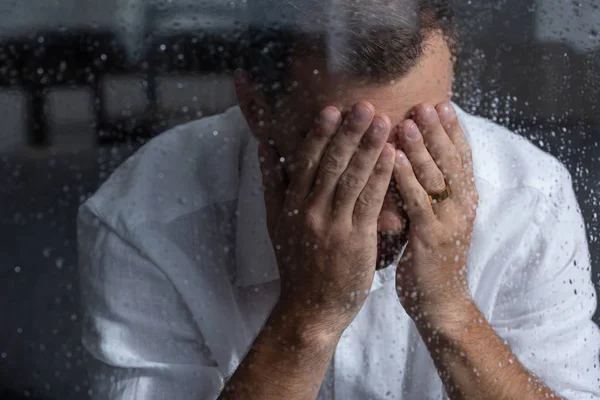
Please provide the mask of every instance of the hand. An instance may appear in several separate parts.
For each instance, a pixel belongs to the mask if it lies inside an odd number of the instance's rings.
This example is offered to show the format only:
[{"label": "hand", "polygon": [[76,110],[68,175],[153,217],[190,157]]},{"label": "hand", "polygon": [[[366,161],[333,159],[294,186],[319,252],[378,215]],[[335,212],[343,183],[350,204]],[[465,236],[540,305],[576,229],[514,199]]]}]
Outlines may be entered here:
[{"label": "hand", "polygon": [[[397,268],[397,290],[400,300],[408,314],[415,320],[422,314],[435,318],[443,318],[458,305],[469,301],[466,260],[471,241],[472,229],[478,203],[478,193],[475,186],[470,148],[451,104],[441,104],[436,107],[418,106],[415,110],[415,120],[406,120],[399,126],[397,138],[402,150],[398,150],[394,171],[394,177],[410,221],[408,244]],[[443,192],[446,181],[451,185],[451,197],[438,203],[430,204],[428,195]]]},{"label": "hand", "polygon": [[280,303],[320,324],[324,324],[339,334],[350,324],[362,306],[373,281],[377,254],[377,221],[385,195],[391,180],[394,163],[394,147],[386,143],[392,124],[386,116],[376,116],[372,105],[363,102],[355,105],[343,122],[341,114],[334,106],[325,108],[302,144],[289,171],[289,180],[274,148],[262,142],[260,150],[269,233],[274,246],[281,279]]}]

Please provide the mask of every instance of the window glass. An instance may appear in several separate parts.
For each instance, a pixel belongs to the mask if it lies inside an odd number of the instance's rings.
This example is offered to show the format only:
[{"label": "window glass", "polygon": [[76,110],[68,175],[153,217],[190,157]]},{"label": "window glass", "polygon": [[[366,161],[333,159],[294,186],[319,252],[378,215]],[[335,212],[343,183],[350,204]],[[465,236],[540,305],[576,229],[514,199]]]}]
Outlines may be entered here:
[{"label": "window glass", "polygon": [[[231,107],[238,107],[234,81],[235,69],[247,70],[267,96],[266,103],[276,111],[282,97],[298,99],[307,113],[325,100],[311,98],[299,76],[317,83],[326,71],[352,70],[357,76],[381,75],[375,87],[392,86],[421,65],[417,54],[412,65],[402,57],[413,48],[395,43],[397,25],[386,1],[164,0],[0,0],[0,171],[0,310],[0,397],[47,399],[121,398],[116,393],[138,393],[139,398],[154,398],[143,390],[159,392],[186,374],[194,377],[215,372],[175,369],[154,382],[155,369],[136,369],[135,359],[180,366],[199,361],[218,366],[228,356],[214,351],[215,341],[223,340],[228,355],[231,332],[259,332],[261,318],[244,320],[243,328],[217,324],[271,311],[268,294],[277,292],[270,282],[260,286],[269,272],[239,272],[241,240],[252,250],[261,239],[259,228],[239,232],[240,224],[253,224],[260,207],[240,214],[238,192],[244,190],[244,174],[256,174],[250,197],[261,196],[258,171],[244,172],[246,139],[234,132],[248,130],[246,123],[231,116]],[[520,260],[571,259],[559,250],[569,240],[555,224],[556,233],[544,231],[547,221],[522,225],[510,204],[498,205],[490,193],[506,183],[497,177],[514,175],[515,199],[542,211],[542,203],[559,210],[565,198],[558,194],[539,200],[535,191],[560,181],[557,170],[538,161],[542,151],[556,158],[568,170],[584,223],[589,255],[589,272],[573,280],[558,266],[546,281],[548,294],[561,285],[592,285],[597,292],[600,282],[600,185],[600,9],[596,1],[461,1],[453,1],[458,32],[454,41],[452,101],[466,113],[481,116],[534,145],[510,145],[522,155],[506,154],[495,134],[472,122],[482,143],[473,151],[478,165],[487,165],[486,178],[477,182],[485,206],[486,232],[474,235],[478,246],[488,247],[479,260],[484,266],[506,253]],[[506,305],[528,300],[540,277],[523,269],[502,286],[502,275],[490,279],[490,311],[507,295]],[[247,278],[252,290],[229,289],[240,306],[217,318],[204,309],[212,304],[228,305],[222,283]],[[304,51],[322,43],[321,64],[289,63],[304,54],[291,48],[290,37],[301,37]],[[521,245],[505,253],[511,237],[539,225],[544,242],[524,234],[521,246],[538,245],[540,250],[518,257]],[[401,1],[406,11],[402,28],[412,35],[417,23],[417,1]],[[88,224],[78,221],[78,210],[107,180],[111,182],[90,209]],[[287,133],[298,140],[306,135],[306,125],[289,118],[289,109],[276,117],[298,128]],[[110,368],[109,361],[139,378],[135,391]],[[381,35],[368,52],[354,42],[363,35]],[[578,298],[577,286],[569,299],[574,314],[590,301]],[[82,344],[86,328],[115,334],[103,342],[91,333]],[[197,155],[186,134],[207,143]],[[209,319],[219,335],[208,337],[201,321]],[[525,288],[528,279],[535,284],[517,295],[506,288]],[[101,265],[117,266],[126,264],[117,275]],[[542,299],[549,309],[555,306],[550,294]],[[298,147],[292,139],[286,143],[289,154]],[[392,347],[389,357],[408,357]],[[184,389],[173,398],[192,398]],[[360,13],[361,7],[370,7],[368,18]],[[374,90],[367,98],[383,101]],[[439,79],[434,70],[425,79]],[[136,306],[136,300],[157,301]],[[547,171],[523,172],[523,167]],[[391,111],[395,100],[386,98]],[[368,366],[357,358],[365,372]]]}]

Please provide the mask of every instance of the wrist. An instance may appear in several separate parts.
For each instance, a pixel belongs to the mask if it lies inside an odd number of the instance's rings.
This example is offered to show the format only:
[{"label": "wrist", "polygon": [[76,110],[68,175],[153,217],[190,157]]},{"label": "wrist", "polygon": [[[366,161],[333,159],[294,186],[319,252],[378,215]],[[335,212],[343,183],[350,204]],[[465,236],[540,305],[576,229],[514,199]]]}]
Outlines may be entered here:
[{"label": "wrist", "polygon": [[466,335],[471,335],[474,327],[473,323],[483,317],[475,305],[472,301],[464,301],[431,308],[423,312],[418,316],[413,319],[420,335],[437,365],[438,369],[448,367],[447,361],[455,359],[459,356],[463,356],[466,352],[465,344],[471,342],[474,337],[479,337],[479,335],[473,336],[469,339]]},{"label": "wrist", "polygon": [[484,317],[479,310],[471,298],[462,297],[458,297],[453,300],[438,301],[431,301],[426,304],[422,304],[415,308],[416,312],[412,313],[411,317],[420,331],[426,332],[443,334],[449,338],[456,338],[475,321]]},{"label": "wrist", "polygon": [[325,318],[316,313],[312,313],[305,308],[300,308],[286,303],[278,302],[271,313],[265,326],[266,329],[270,329],[277,337],[280,345],[285,348],[304,349],[323,349],[331,347],[335,348],[345,328],[345,327],[329,318]]}]

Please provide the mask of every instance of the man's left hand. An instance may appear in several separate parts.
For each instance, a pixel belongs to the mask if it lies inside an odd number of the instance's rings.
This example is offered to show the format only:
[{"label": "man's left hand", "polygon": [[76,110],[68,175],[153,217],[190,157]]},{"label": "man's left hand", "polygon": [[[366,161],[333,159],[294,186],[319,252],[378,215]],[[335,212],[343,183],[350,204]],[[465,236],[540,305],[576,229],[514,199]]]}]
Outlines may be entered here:
[{"label": "man's left hand", "polygon": [[[455,312],[456,308],[471,303],[468,289],[466,263],[478,202],[478,194],[474,181],[471,151],[453,107],[449,102],[436,106],[419,105],[414,111],[414,119],[408,119],[398,126],[397,137],[401,150],[397,150],[394,177],[410,222],[407,246],[397,268],[397,291],[401,302],[406,311],[416,322],[421,321],[433,323]],[[446,183],[451,187],[450,197],[438,202],[431,202],[429,196],[438,194],[446,189]]]}]

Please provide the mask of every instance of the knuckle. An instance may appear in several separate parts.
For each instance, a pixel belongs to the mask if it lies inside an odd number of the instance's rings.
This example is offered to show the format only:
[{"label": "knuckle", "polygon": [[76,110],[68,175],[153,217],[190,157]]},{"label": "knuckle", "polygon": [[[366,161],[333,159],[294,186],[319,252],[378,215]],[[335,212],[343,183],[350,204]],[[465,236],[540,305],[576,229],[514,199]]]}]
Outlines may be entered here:
[{"label": "knuckle", "polygon": [[462,169],[463,163],[462,159],[459,154],[454,153],[449,156],[448,162],[449,166],[453,169]]},{"label": "knuckle", "polygon": [[356,174],[350,173],[344,173],[340,178],[338,184],[346,189],[355,190],[362,188],[364,186],[363,182]]},{"label": "knuckle", "polygon": [[417,175],[418,176],[424,176],[431,175],[431,171],[433,170],[434,171],[438,168],[434,161],[429,157],[428,157],[423,160],[414,164],[414,168]]},{"label": "knuckle", "polygon": [[364,191],[366,192],[361,193],[357,200],[356,204],[356,208],[361,212],[363,212],[367,210],[373,205],[375,201],[374,197],[372,193],[368,191]]},{"label": "knuckle", "polygon": [[440,173],[436,173],[429,177],[426,182],[426,187],[430,188],[433,190],[442,190],[445,188],[446,184],[443,175]]},{"label": "knuckle", "polygon": [[342,163],[335,154],[328,153],[324,158],[323,163],[322,161],[321,167],[324,173],[329,174],[337,174],[341,172],[342,168]]},{"label": "knuckle", "polygon": [[321,219],[318,213],[313,210],[310,209],[305,212],[304,219],[306,226],[311,232],[315,232],[319,230],[320,228],[321,223]]},{"label": "knuckle", "polygon": [[301,173],[309,170],[313,168],[315,164],[315,162],[306,154],[302,153],[297,155],[296,159],[291,168],[293,172]]}]

